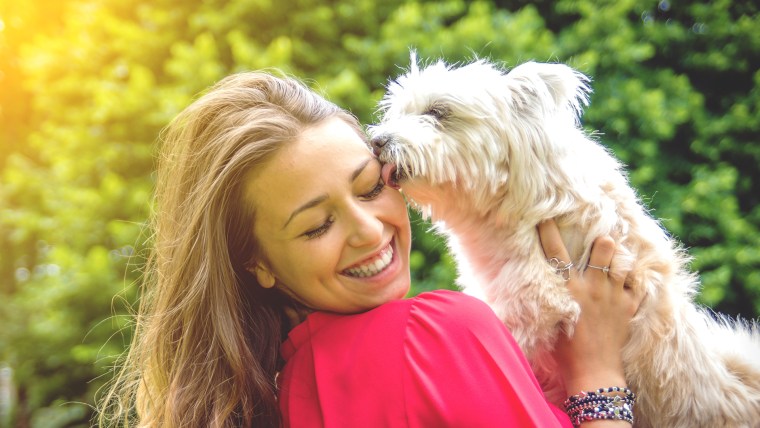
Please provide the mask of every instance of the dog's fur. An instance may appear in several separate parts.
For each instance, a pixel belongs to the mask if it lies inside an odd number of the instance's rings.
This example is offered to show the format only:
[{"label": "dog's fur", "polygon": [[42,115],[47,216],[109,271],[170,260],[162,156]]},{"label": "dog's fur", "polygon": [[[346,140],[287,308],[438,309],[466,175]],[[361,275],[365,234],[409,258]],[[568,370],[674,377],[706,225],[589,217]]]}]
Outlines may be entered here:
[{"label": "dog's fur", "polygon": [[545,219],[556,219],[574,265],[584,270],[594,238],[610,234],[618,245],[612,265],[618,271],[630,271],[625,284],[646,295],[632,322],[632,337],[623,350],[627,384],[637,393],[636,427],[760,427],[760,335],[756,324],[730,320],[695,306],[693,299],[699,287],[697,276],[688,271],[689,256],[640,203],[619,162],[580,126],[579,117],[590,93],[587,77],[564,65],[528,62],[507,72],[487,60],[477,60],[457,68],[441,61],[420,69],[413,54],[410,71],[390,84],[381,105],[382,121],[369,129],[381,161],[397,164],[404,195],[444,233],[459,270],[458,282],[465,291],[485,299],[509,328],[527,356],[549,399],[559,403],[565,396],[551,353],[558,334],[570,333],[580,310],[545,259],[535,227]]}]

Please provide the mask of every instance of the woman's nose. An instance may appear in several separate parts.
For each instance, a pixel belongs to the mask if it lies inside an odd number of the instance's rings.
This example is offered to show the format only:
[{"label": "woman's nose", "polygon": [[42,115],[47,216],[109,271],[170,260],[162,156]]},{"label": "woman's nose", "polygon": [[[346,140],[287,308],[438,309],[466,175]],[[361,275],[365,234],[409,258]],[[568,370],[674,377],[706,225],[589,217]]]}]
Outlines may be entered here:
[{"label": "woman's nose", "polygon": [[358,205],[352,209],[351,223],[352,227],[349,233],[348,241],[349,245],[356,247],[376,245],[382,239],[383,235],[384,223],[371,209]]}]

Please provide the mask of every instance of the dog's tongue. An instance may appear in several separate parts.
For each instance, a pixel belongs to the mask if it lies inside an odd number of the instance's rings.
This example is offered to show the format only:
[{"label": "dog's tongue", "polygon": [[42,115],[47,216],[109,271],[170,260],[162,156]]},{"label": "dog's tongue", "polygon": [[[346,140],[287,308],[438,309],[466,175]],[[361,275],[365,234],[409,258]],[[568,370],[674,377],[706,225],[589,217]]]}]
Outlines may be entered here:
[{"label": "dog's tongue", "polygon": [[397,182],[395,177],[396,167],[395,165],[388,163],[383,165],[381,172],[381,176],[384,183],[389,186],[395,189],[399,189],[400,187]]}]

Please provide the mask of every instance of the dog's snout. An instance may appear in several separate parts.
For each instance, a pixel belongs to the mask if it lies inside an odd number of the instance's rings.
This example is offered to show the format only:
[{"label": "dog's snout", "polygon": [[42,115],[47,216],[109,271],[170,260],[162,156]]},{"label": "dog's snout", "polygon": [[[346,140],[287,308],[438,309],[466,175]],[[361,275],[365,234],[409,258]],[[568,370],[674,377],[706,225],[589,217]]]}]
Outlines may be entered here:
[{"label": "dog's snout", "polygon": [[388,134],[381,134],[381,135],[374,137],[371,139],[371,143],[373,148],[381,148],[385,146],[388,142],[390,138]]},{"label": "dog's snout", "polygon": [[390,140],[390,136],[387,134],[382,134],[372,138],[370,142],[372,148],[375,154],[375,155],[379,156],[382,151],[383,147],[387,145]]}]

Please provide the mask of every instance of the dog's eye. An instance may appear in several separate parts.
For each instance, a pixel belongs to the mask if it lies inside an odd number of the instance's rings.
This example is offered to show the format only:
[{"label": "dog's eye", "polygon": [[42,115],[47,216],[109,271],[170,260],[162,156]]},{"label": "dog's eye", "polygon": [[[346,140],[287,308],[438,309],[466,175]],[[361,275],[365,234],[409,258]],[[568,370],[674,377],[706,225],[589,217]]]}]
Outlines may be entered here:
[{"label": "dog's eye", "polygon": [[444,119],[449,115],[450,111],[446,106],[442,105],[433,105],[423,114],[431,116],[438,120]]}]

